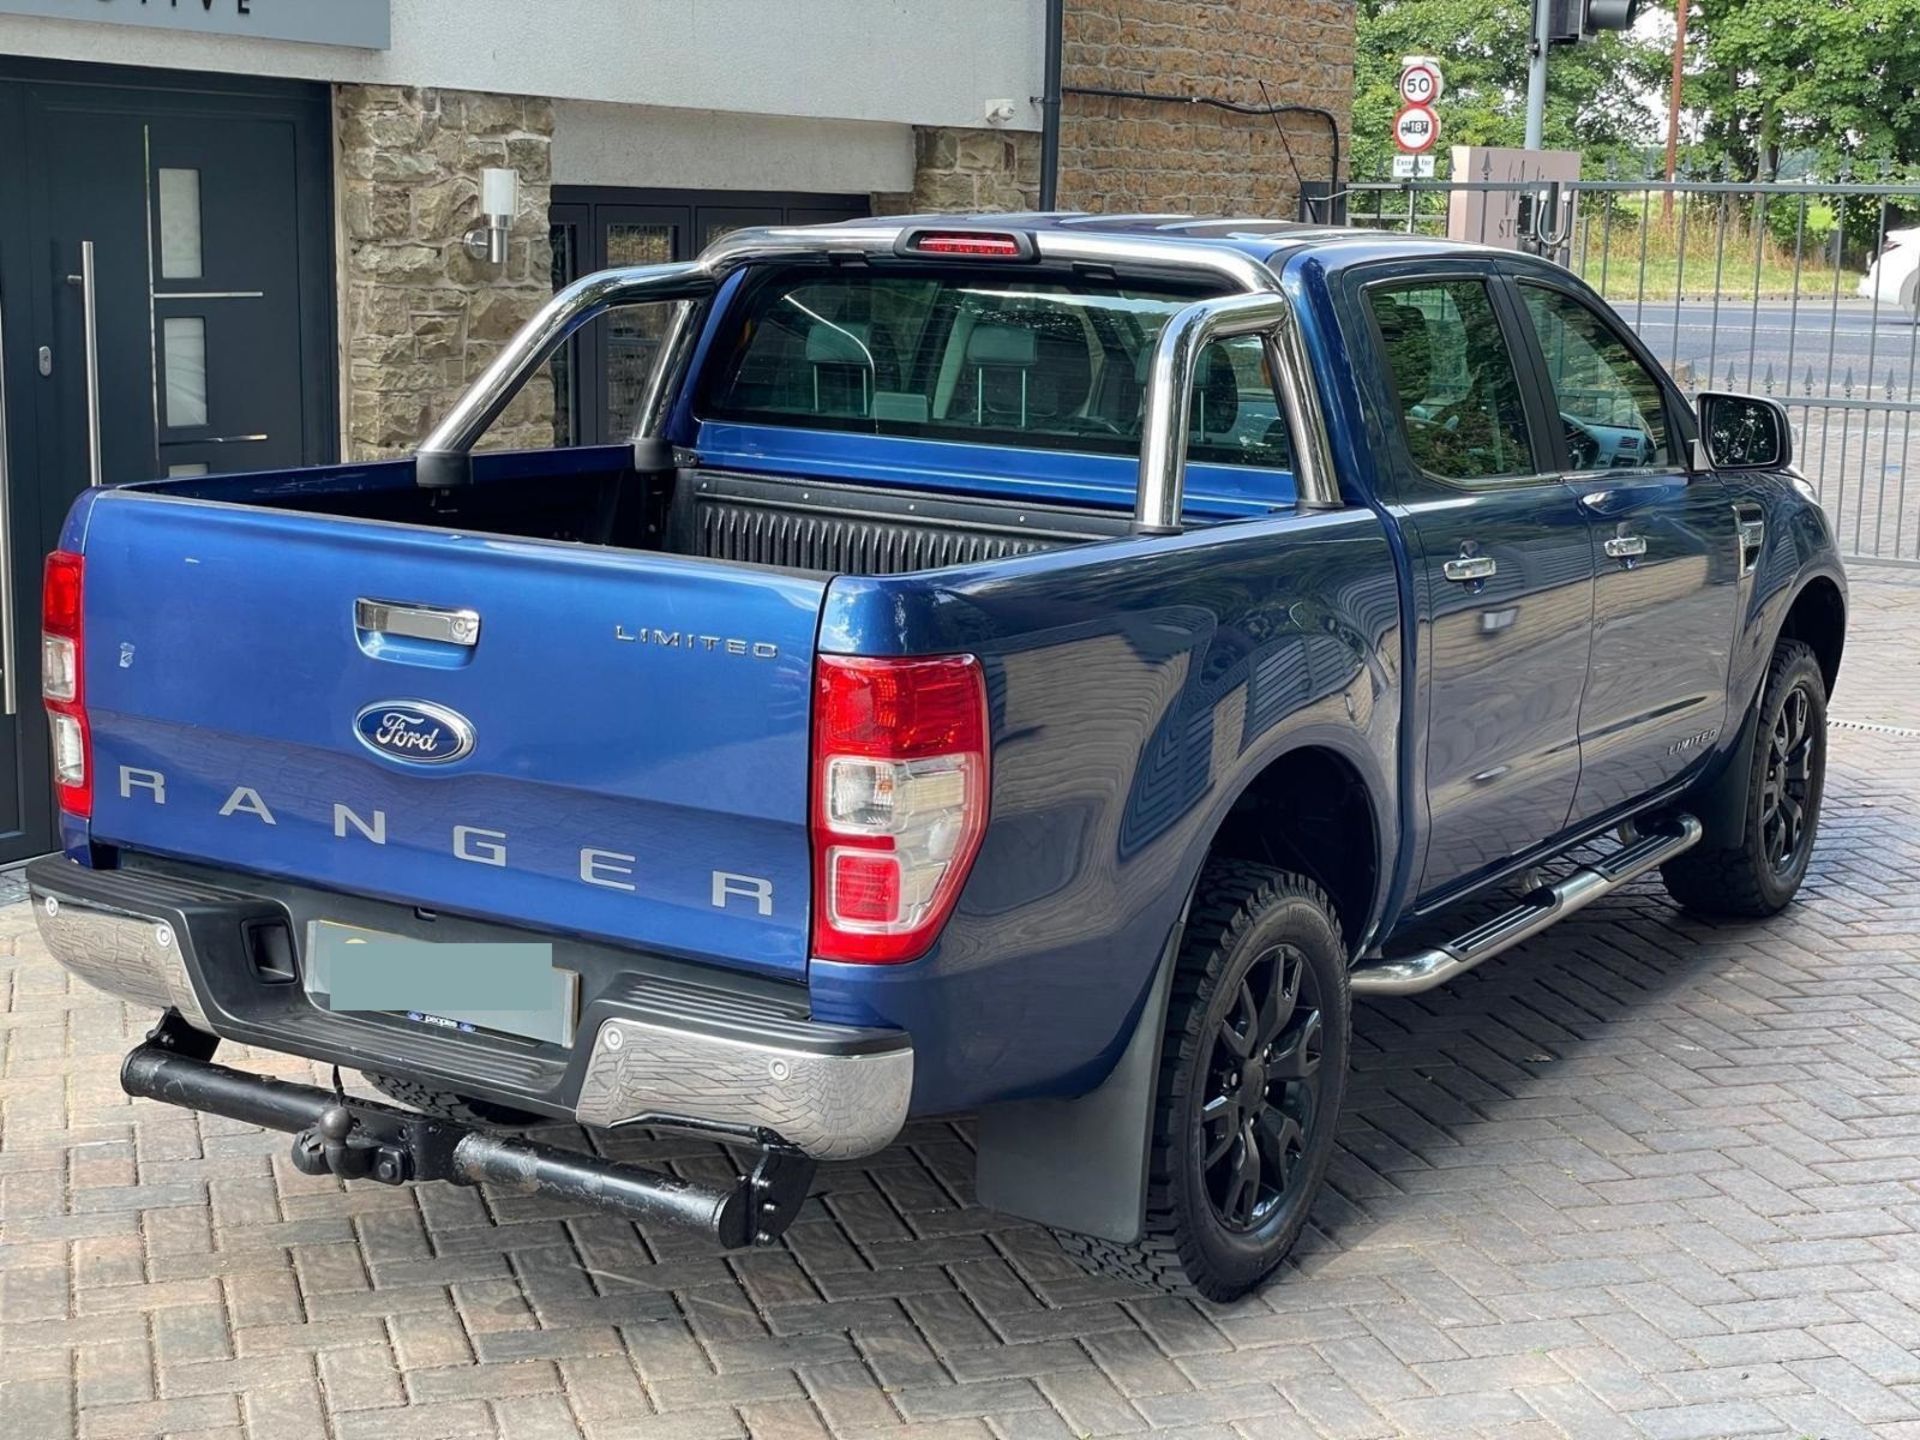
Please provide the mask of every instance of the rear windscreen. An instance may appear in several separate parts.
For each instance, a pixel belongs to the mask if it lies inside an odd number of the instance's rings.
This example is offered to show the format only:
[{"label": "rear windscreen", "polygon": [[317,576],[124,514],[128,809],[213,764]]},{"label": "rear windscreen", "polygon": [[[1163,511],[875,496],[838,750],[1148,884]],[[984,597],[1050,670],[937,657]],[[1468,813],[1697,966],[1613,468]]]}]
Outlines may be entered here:
[{"label": "rear windscreen", "polygon": [[[706,418],[1029,448],[1138,454],[1147,368],[1159,331],[1198,294],[1036,274],[964,272],[893,274],[809,269],[770,273],[752,284],[736,303],[701,405]],[[1197,368],[1188,457],[1201,462],[1291,468],[1288,439],[1259,337],[1219,340],[1204,352]]]}]

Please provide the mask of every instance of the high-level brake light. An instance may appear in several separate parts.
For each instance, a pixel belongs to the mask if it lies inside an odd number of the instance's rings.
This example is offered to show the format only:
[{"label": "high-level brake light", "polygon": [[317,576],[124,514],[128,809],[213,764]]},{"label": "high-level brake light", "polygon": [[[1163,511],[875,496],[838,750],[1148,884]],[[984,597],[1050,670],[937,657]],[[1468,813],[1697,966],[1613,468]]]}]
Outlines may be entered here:
[{"label": "high-level brake light", "polygon": [[1039,258],[1034,236],[1028,232],[930,228],[906,231],[899,236],[893,247],[896,254],[905,257],[936,258],[991,261],[1034,261]]}]

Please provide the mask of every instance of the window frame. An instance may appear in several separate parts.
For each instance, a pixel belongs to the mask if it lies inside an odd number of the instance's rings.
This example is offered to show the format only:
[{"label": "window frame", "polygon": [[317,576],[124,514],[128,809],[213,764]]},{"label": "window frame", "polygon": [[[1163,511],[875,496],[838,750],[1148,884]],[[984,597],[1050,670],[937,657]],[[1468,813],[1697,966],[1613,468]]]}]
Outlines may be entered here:
[{"label": "window frame", "polygon": [[[1544,396],[1527,318],[1515,313],[1516,298],[1502,273],[1486,261],[1466,257],[1429,259],[1356,267],[1359,283],[1349,292],[1370,352],[1370,369],[1379,386],[1383,427],[1391,443],[1392,467],[1381,479],[1404,500],[1421,490],[1446,494],[1488,494],[1561,483],[1561,473],[1553,466],[1563,450],[1557,426],[1548,428],[1550,407]],[[1414,458],[1406,433],[1405,410],[1391,366],[1386,363],[1386,343],[1371,298],[1377,290],[1402,290],[1463,282],[1483,285],[1512,362],[1527,428],[1533,471],[1519,475],[1463,478],[1440,475],[1423,468]]]},{"label": "window frame", "polygon": [[[1566,273],[1526,264],[1506,267],[1503,284],[1511,289],[1510,305],[1522,331],[1521,337],[1548,422],[1546,445],[1561,477],[1693,475],[1692,453],[1698,425],[1691,404],[1635,331],[1600,297]],[[1556,294],[1590,312],[1654,380],[1665,408],[1669,457],[1663,464],[1600,470],[1575,469],[1560,419],[1559,399],[1551,381],[1545,352],[1519,289],[1524,285]]]}]

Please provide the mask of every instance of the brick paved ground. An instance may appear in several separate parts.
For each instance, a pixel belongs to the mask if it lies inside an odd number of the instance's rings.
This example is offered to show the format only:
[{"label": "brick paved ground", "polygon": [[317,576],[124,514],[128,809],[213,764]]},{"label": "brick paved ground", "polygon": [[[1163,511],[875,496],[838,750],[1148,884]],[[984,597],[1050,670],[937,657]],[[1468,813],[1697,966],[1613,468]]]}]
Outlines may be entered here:
[{"label": "brick paved ground", "polygon": [[[1710,927],[1681,919],[1652,884],[1605,904],[1435,997],[1363,1008],[1345,1148],[1298,1261],[1260,1296],[1227,1308],[1145,1296],[1079,1275],[1043,1234],[971,1207],[964,1131],[928,1124],[870,1163],[827,1171],[781,1250],[736,1259],[551,1205],[442,1187],[398,1191],[312,1180],[286,1165],[284,1138],[123,1098],[114,1063],[147,1020],[64,981],[18,906],[0,911],[0,1102],[0,1438],[173,1436],[276,1440],[434,1437],[995,1435],[1386,1436],[1920,1437],[1920,738],[1844,728],[1835,735],[1826,831],[1803,904],[1771,925]],[[1859,619],[1835,715],[1920,731],[1920,576],[1865,572],[1856,581]],[[710,1148],[654,1146],[692,1170],[716,1163]]]}]

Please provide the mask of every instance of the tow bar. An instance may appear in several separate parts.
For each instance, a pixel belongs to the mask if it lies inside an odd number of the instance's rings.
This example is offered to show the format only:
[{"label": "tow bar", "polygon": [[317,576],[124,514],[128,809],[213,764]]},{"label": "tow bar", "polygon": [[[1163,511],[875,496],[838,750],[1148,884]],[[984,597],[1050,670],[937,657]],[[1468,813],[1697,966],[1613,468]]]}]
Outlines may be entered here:
[{"label": "tow bar", "polygon": [[526,1193],[544,1193],[596,1206],[642,1223],[674,1225],[697,1231],[726,1249],[771,1245],[786,1231],[806,1199],[816,1162],[796,1150],[765,1148],[751,1172],[726,1188],[692,1182],[670,1174],[477,1131],[464,1125],[314,1087],[238,1071],[210,1061],[218,1040],[193,1029],[169,1012],[122,1064],[121,1083],[128,1094],[294,1134],[292,1161],[301,1172],[396,1185],[437,1179],[464,1186],[491,1184]]}]

